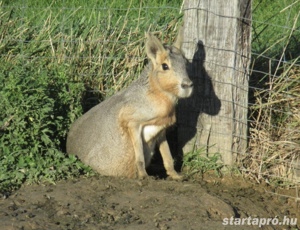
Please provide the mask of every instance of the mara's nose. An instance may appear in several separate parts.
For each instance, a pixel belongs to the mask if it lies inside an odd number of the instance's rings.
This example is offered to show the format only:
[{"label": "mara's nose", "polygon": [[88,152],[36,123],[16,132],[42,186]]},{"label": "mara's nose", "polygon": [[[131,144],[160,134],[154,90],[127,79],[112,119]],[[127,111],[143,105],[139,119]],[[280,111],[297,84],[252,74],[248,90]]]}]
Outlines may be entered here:
[{"label": "mara's nose", "polygon": [[181,84],[181,86],[183,89],[192,88],[193,86],[193,82],[192,81],[188,79],[184,79]]}]

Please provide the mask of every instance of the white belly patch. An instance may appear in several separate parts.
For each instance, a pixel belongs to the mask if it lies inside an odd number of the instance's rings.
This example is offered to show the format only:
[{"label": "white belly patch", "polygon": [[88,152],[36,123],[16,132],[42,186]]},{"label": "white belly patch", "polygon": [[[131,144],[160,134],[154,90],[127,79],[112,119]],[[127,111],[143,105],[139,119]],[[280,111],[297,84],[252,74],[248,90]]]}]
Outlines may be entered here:
[{"label": "white belly patch", "polygon": [[148,126],[143,127],[143,129],[142,133],[145,141],[147,142],[156,137],[159,132],[164,129],[164,126],[146,125]]}]

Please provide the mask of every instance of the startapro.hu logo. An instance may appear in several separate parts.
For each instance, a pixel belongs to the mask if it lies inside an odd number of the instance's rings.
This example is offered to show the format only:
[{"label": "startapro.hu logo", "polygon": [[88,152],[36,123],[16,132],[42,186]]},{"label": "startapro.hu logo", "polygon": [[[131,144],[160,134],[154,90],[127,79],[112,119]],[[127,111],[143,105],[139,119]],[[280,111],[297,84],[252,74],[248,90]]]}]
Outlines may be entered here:
[{"label": "startapro.hu logo", "polygon": [[297,218],[291,218],[284,216],[282,220],[281,221],[278,217],[270,218],[262,218],[252,217],[250,216],[246,218],[238,218],[232,217],[228,218],[224,218],[222,223],[223,225],[227,225],[244,226],[244,225],[255,226],[261,227],[266,225],[281,226],[296,226],[297,224]]}]

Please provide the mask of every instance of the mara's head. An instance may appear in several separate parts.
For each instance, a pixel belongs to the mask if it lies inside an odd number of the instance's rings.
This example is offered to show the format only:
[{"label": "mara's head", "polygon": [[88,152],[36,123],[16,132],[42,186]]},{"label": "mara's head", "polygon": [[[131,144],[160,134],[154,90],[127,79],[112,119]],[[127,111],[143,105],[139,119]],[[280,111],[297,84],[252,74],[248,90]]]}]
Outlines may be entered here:
[{"label": "mara's head", "polygon": [[153,34],[149,33],[147,35],[146,48],[146,52],[148,57],[152,63],[152,68],[149,76],[154,83],[158,87],[163,91],[169,94],[178,98],[185,98],[190,96],[192,92],[193,88],[193,83],[189,78],[187,72],[187,61],[182,52],[181,51],[181,42],[179,39],[171,46],[163,45]]}]

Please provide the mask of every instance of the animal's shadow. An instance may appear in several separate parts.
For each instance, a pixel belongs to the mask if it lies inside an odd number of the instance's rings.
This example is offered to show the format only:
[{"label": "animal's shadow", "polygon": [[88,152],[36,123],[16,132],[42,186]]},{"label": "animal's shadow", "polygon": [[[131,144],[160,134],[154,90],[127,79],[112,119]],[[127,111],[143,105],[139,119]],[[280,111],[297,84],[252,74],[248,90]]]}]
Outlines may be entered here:
[{"label": "animal's shadow", "polygon": [[[176,110],[177,120],[176,125],[170,128],[167,133],[167,137],[171,152],[173,156],[176,170],[180,171],[182,167],[183,157],[183,148],[195,135],[197,131],[198,118],[203,113],[213,116],[219,113],[221,106],[221,102],[215,93],[211,79],[204,67],[204,63],[206,55],[204,46],[202,41],[200,39],[197,44],[195,52],[192,61],[188,63],[187,70],[189,77],[192,81],[194,86],[194,90],[192,96],[186,99],[179,100]],[[161,178],[165,178],[167,177],[159,151],[157,150],[150,165],[147,169],[148,174],[154,176]]]}]

